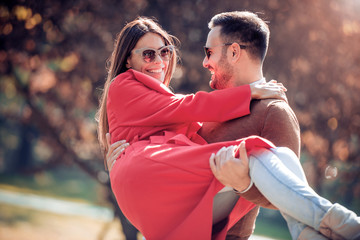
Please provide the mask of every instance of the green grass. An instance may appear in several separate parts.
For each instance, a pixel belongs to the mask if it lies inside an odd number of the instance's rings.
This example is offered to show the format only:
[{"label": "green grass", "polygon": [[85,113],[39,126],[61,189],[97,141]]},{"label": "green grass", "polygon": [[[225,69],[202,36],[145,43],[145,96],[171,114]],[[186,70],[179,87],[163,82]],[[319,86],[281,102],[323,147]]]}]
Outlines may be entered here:
[{"label": "green grass", "polygon": [[255,234],[257,235],[270,237],[276,239],[283,240],[287,240],[291,239],[291,237],[285,221],[279,212],[279,211],[261,208],[260,211],[259,215],[257,218],[256,223],[256,227],[254,233]]},{"label": "green grass", "polygon": [[105,194],[100,194],[102,186],[76,167],[68,168],[59,168],[32,175],[16,174],[0,174],[0,188],[4,189],[8,189],[12,188],[18,191],[37,194],[52,197],[75,200],[81,200],[93,203],[100,204],[104,203],[103,196]]}]

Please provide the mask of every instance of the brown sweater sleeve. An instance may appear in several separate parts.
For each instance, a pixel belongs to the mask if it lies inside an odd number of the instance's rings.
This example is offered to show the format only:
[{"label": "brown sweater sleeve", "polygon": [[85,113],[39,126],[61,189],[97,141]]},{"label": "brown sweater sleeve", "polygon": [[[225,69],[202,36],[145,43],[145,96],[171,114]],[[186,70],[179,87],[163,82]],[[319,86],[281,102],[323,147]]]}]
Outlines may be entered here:
[{"label": "brown sweater sleeve", "polygon": [[[274,101],[267,106],[266,114],[262,116],[264,116],[263,128],[260,135],[262,137],[269,140],[279,147],[287,147],[294,151],[294,152],[299,158],[300,152],[300,129],[298,121],[294,113],[287,103],[280,101]],[[242,197],[262,207],[273,209],[278,209],[270,203],[260,192],[254,184],[248,191],[242,194],[238,194]]]},{"label": "brown sweater sleeve", "polygon": [[241,193],[235,192],[239,195],[249,201],[255,204],[265,208],[273,209],[277,210],[277,208],[270,203],[261,193],[255,185],[253,185],[248,191],[244,193]]}]

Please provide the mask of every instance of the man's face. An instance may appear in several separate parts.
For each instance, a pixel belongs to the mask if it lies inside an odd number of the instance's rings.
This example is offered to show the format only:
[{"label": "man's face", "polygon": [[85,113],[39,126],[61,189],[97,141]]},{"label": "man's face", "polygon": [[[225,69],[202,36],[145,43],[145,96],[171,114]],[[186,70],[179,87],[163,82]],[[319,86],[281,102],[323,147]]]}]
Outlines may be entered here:
[{"label": "man's face", "polygon": [[227,57],[228,52],[227,50],[228,46],[223,44],[226,44],[220,37],[220,31],[221,27],[217,26],[212,29],[209,33],[206,43],[207,53],[203,61],[203,67],[208,68],[212,75],[211,80],[209,84],[211,88],[216,89],[222,89],[232,87],[234,87],[233,80],[233,69],[229,62]]}]

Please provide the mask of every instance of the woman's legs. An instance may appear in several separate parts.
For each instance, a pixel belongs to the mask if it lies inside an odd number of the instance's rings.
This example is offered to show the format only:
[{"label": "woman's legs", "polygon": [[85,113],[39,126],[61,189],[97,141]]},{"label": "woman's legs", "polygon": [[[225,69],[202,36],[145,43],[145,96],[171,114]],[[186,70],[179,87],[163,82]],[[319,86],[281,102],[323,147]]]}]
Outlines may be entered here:
[{"label": "woman's legs", "polygon": [[[316,240],[324,240],[328,239],[317,231],[292,217],[281,211],[280,212],[286,221],[291,235],[293,239],[304,240],[309,240],[307,239]],[[284,165],[307,185],[308,183],[305,174],[299,161],[293,152],[289,152],[287,148],[278,147],[280,148],[276,148],[270,149],[279,159]],[[292,155],[290,160],[288,155]]]},{"label": "woman's legs", "polygon": [[[300,176],[303,175],[301,168],[300,163],[296,163],[297,157],[290,156],[294,153],[289,151],[289,154],[282,154],[281,159],[287,164],[285,165],[274,152],[267,150],[262,151],[250,156],[249,163],[250,171],[250,175],[255,184],[265,197],[284,213],[298,220],[307,225],[311,226],[316,229],[319,229],[321,219],[332,205],[329,201],[318,196],[302,179],[297,176],[300,171]],[[297,175],[293,172],[297,165]],[[292,171],[286,166],[291,166]]]},{"label": "woman's legs", "polygon": [[[272,148],[274,149],[270,149],[279,159],[284,165],[302,181],[306,184],[308,184],[307,181],[305,174],[297,158],[291,158],[289,161],[288,157],[287,148]],[[301,222],[281,211],[280,212],[286,221],[290,232],[291,234],[293,239],[298,239],[300,234],[307,226]]]},{"label": "woman's legs", "polygon": [[[277,148],[270,150],[265,150],[251,155],[249,159],[250,175],[255,184],[265,197],[274,205],[279,208],[287,221],[289,225],[289,229],[296,240],[305,226],[296,222],[299,221],[319,231],[321,222],[335,207],[332,203],[316,194],[307,184],[302,168],[296,155],[290,150],[286,148]],[[358,219],[355,214],[354,222],[356,232],[359,228]],[[353,236],[349,234],[349,240]]]}]

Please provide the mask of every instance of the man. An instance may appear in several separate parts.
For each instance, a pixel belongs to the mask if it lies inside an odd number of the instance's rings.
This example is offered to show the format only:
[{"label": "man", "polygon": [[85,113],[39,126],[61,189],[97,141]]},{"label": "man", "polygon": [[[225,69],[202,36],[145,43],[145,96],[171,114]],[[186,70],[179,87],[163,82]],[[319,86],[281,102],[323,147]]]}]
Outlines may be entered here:
[{"label": "man", "polygon": [[[212,74],[210,85],[213,89],[220,89],[234,87],[247,84],[257,84],[265,81],[262,71],[263,62],[267,51],[269,38],[269,30],[267,24],[253,13],[247,12],[231,12],[219,14],[213,17],[209,24],[210,31],[205,46],[206,55],[203,62],[203,66],[209,69]],[[205,123],[200,131],[200,135],[209,143],[230,140],[234,140],[252,135],[258,135],[271,141],[277,146],[285,146],[291,148],[299,157],[300,149],[300,132],[298,122],[294,113],[286,102],[279,100],[268,99],[252,101],[250,115],[222,123]],[[255,207],[227,232],[227,239],[248,239],[253,232],[255,220],[260,207]],[[274,208],[259,192],[255,186],[240,195],[248,200],[265,207]],[[126,145],[116,148],[121,143],[114,143],[107,155],[108,166],[112,165],[117,156]],[[234,196],[234,192],[220,193],[213,202],[220,203],[230,195]],[[227,218],[214,226],[213,230],[214,234],[225,226],[228,220]],[[214,210],[221,208],[217,205]]]},{"label": "man", "polygon": [[[212,75],[210,85],[214,89],[220,89],[234,87],[247,84],[254,84],[265,82],[262,70],[263,62],[267,52],[270,32],[266,23],[255,14],[248,12],[230,12],[216,15],[212,18],[209,24],[210,31],[207,38],[205,50],[206,55],[203,61],[203,66],[209,69]],[[252,101],[250,108],[252,113],[247,116],[222,123],[215,122],[211,123],[204,123],[202,129],[200,129],[200,135],[209,143],[232,140],[254,135],[260,136],[271,141],[277,146],[284,146],[293,150],[299,158],[300,152],[300,131],[297,119],[294,113],[285,101],[270,99]],[[256,207],[234,226],[229,230],[226,239],[247,239],[253,232],[256,217],[260,207]],[[274,208],[259,192],[254,185],[246,193],[240,194],[247,199],[264,207]]]},{"label": "man", "polygon": [[[259,82],[259,79],[263,79],[262,70],[262,64],[266,54],[268,44],[269,32],[267,25],[253,13],[245,12],[230,12],[219,14],[213,17],[209,24],[210,29],[205,47],[206,55],[203,62],[204,67],[208,68],[212,74],[210,85],[216,89],[235,87],[244,84],[251,84]],[[300,138],[298,121],[290,108],[284,101],[274,100],[260,100],[251,102],[251,115],[223,123],[204,123],[200,135],[208,142],[224,141],[254,135],[258,135],[272,141],[278,147],[289,147],[299,158],[300,150]],[[319,225],[303,225],[307,221],[300,222],[283,212],[281,213],[286,220],[293,239],[360,239],[360,218],[353,212],[338,204],[333,204],[320,197],[322,203],[318,204],[309,203],[310,221],[317,219]],[[216,178],[226,186],[231,186],[236,189],[244,189],[239,187],[239,182],[247,181],[249,174],[248,160],[234,158],[227,154],[234,154],[233,149],[225,150],[221,149],[222,160],[210,158],[210,166]],[[250,225],[246,225],[242,229],[244,219],[249,223],[251,216],[246,216],[233,227],[228,231],[226,239],[247,239],[249,232],[245,232]],[[267,201],[250,182],[249,187],[239,194],[244,198],[262,206],[269,206]],[[291,158],[284,158],[282,164],[291,170]],[[246,150],[243,143],[240,149],[246,159]],[[293,173],[306,181],[304,174],[300,175]],[[221,192],[215,196],[214,203],[220,196]],[[306,211],[305,203],[302,211]],[[254,222],[256,215],[252,215]],[[319,197],[313,193],[314,198]],[[253,172],[258,170],[253,168]]]}]

